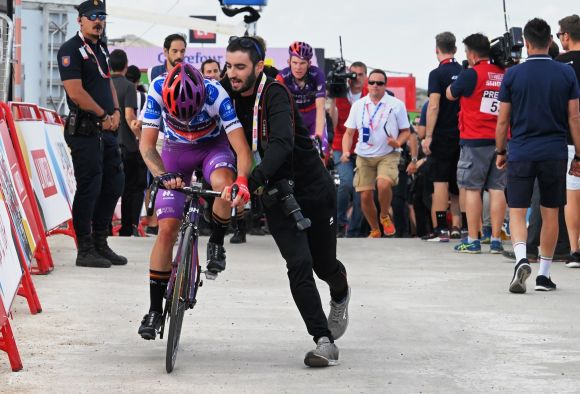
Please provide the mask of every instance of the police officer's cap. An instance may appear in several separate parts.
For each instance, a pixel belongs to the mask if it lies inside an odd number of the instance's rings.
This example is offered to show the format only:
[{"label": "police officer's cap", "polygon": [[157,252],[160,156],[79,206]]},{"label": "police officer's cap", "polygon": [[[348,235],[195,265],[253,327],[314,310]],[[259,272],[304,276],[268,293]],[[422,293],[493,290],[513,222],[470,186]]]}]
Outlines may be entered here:
[{"label": "police officer's cap", "polygon": [[105,10],[105,6],[103,2],[99,0],[88,0],[81,3],[77,8],[79,16],[95,14],[106,14]]}]

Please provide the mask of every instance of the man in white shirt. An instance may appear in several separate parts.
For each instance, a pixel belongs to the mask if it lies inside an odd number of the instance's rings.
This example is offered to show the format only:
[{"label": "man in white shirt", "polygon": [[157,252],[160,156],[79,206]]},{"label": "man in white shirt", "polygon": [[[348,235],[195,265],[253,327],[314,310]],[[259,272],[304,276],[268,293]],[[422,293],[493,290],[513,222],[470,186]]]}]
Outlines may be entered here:
[{"label": "man in white shirt", "polygon": [[375,182],[378,190],[378,196],[380,208],[380,223],[386,236],[393,236],[396,231],[390,213],[392,197],[392,187],[398,183],[398,167],[401,147],[405,144],[410,135],[408,115],[403,102],[386,94],[387,75],[383,70],[375,69],[369,75],[368,80],[369,94],[353,104],[348,118],[345,123],[346,129],[342,142],[342,162],[348,162],[354,133],[358,130],[358,140],[355,151],[357,155],[354,183],[356,191],[361,193],[361,204],[363,213],[371,228],[369,238],[381,238],[381,233],[374,198]]}]

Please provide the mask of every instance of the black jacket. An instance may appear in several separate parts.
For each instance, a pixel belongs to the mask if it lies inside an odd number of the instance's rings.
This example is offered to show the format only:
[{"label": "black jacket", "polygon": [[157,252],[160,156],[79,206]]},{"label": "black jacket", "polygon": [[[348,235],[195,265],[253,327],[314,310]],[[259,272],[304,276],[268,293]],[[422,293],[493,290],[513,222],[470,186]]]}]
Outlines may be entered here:
[{"label": "black jacket", "polygon": [[[272,184],[281,179],[290,179],[295,181],[295,194],[303,199],[316,199],[321,198],[320,194],[333,184],[332,180],[324,167],[313,142],[310,138],[296,105],[285,88],[273,79],[268,77],[261,101],[260,109],[262,116],[266,117],[268,129],[268,141],[267,146],[263,146],[262,141],[258,137],[258,151],[262,161],[252,172],[249,179],[250,191],[253,192],[257,187]],[[247,97],[232,94],[235,104],[237,115],[243,126],[247,141],[252,146],[252,120],[257,88],[256,84],[253,94]],[[262,78],[260,74],[258,81]]]}]

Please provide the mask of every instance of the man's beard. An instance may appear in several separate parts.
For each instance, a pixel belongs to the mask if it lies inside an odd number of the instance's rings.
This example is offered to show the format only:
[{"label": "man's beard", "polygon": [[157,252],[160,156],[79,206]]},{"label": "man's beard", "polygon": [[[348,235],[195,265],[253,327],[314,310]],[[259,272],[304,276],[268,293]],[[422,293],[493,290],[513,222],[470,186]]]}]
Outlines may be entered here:
[{"label": "man's beard", "polygon": [[239,90],[236,91],[236,93],[241,94],[246,92],[254,88],[255,83],[257,79],[253,71],[248,77]]},{"label": "man's beard", "polygon": [[175,67],[177,63],[181,63],[184,61],[181,59],[177,59],[173,60],[169,60],[169,62],[171,66],[171,67]]}]

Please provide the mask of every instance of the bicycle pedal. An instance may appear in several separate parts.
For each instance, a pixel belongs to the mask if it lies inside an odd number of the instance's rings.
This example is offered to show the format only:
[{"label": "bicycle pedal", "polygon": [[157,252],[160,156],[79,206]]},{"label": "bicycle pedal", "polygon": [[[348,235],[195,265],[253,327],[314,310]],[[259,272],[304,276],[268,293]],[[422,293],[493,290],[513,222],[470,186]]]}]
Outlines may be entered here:
[{"label": "bicycle pedal", "polygon": [[208,271],[204,271],[206,278],[206,279],[211,280],[215,280],[219,274]]}]

